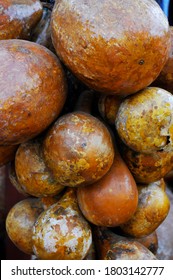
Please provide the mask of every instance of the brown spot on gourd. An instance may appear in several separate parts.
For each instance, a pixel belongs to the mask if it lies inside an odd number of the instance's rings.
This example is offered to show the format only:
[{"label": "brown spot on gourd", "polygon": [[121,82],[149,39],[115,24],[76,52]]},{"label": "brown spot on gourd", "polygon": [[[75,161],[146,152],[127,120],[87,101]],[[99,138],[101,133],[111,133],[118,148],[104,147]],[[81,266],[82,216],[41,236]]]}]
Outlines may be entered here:
[{"label": "brown spot on gourd", "polygon": [[146,62],[142,59],[140,60],[139,60],[138,64],[141,65],[142,65]]},{"label": "brown spot on gourd", "polygon": [[59,207],[54,213],[54,215],[60,216],[58,215],[66,215],[66,211],[67,213],[66,209],[62,208],[64,207]]}]

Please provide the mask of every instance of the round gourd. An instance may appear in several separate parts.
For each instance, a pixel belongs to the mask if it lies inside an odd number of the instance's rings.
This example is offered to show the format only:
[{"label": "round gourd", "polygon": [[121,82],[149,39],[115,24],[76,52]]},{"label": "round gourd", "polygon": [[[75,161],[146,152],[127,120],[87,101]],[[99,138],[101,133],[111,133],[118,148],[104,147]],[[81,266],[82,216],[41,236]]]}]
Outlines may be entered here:
[{"label": "round gourd", "polygon": [[107,128],[100,120],[85,112],[78,111],[78,112],[69,113],[64,115],[58,119],[47,133],[43,142],[43,153],[47,166],[51,171],[56,181],[65,186],[74,187],[85,186],[93,183],[97,181],[107,173],[113,163],[114,155],[114,150],[112,138]]},{"label": "round gourd", "polygon": [[141,153],[152,153],[156,151],[172,151],[173,149],[173,97],[171,93],[163,89],[155,87],[148,87],[135,94],[130,96],[123,101],[120,106],[117,115],[115,123],[117,131],[122,141],[131,149]]},{"label": "round gourd", "polygon": [[64,104],[66,97],[66,80],[60,62],[54,54],[44,47],[35,43],[23,40],[13,39],[11,40],[2,40],[0,44],[0,145],[15,144],[21,143],[36,136],[49,126],[58,116]]},{"label": "round gourd", "polygon": [[147,185],[138,185],[139,198],[138,205],[137,209],[133,216],[125,223],[121,225],[121,230],[122,228],[123,232],[131,236],[139,238],[142,237],[146,236],[150,234],[156,230],[162,223],[164,221],[168,214],[170,209],[170,201],[168,196],[165,191],[162,187],[159,187],[155,182]]},{"label": "round gourd", "polygon": [[40,200],[36,198],[27,198],[25,199],[20,201],[13,206],[10,210],[7,215],[6,222],[6,229],[8,236],[15,245],[16,247],[22,251],[27,254],[31,254],[33,253],[32,246],[32,231],[34,224],[39,216],[43,210],[43,208],[42,204]]},{"label": "round gourd", "polygon": [[34,254],[40,259],[55,260],[80,260],[85,258],[89,251],[90,247],[92,243],[92,234],[90,226],[88,222],[84,218],[78,207],[77,201],[74,188],[68,189],[58,202],[54,204],[44,211],[38,218],[33,228],[33,235],[32,237]]},{"label": "round gourd", "polygon": [[170,37],[168,20],[159,6],[154,0],[145,0],[141,1],[133,0],[126,0],[122,1],[116,0],[60,0],[55,3],[52,15],[52,37],[54,46],[58,55],[70,70],[82,81],[90,87],[98,91],[111,94],[126,95],[136,92],[152,83],[159,74],[167,59],[170,47]]},{"label": "round gourd", "polygon": [[15,160],[15,168],[18,181],[24,191],[29,194],[36,197],[53,196],[59,194],[65,187],[56,182],[51,173],[45,164],[42,155],[41,148],[41,144],[37,141],[27,141],[29,142],[22,143],[19,147],[16,153]]},{"label": "round gourd", "polygon": [[121,142],[119,148],[124,159],[136,182],[141,183],[150,183],[161,179],[162,178],[173,169],[173,151],[156,151],[150,154],[143,153],[134,151],[127,146]]}]

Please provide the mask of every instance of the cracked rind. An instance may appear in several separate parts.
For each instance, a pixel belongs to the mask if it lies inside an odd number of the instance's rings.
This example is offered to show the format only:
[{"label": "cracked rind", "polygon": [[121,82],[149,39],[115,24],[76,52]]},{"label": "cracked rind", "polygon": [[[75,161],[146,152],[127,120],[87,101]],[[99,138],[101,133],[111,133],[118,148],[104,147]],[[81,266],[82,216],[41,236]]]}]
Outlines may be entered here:
[{"label": "cracked rind", "polygon": [[115,123],[117,132],[118,132],[119,136],[124,143],[132,149],[138,152],[145,153],[150,153],[161,150],[164,151],[173,151],[173,98],[172,94],[165,90],[160,88],[154,87],[148,87],[133,95],[125,99],[121,104],[118,111]]},{"label": "cracked rind", "polygon": [[43,8],[41,2],[38,0],[11,0],[13,1],[5,0],[0,0],[0,40],[13,39],[29,39],[31,31],[32,31],[37,24],[41,18],[43,12]]},{"label": "cracked rind", "polygon": [[141,237],[146,236],[150,234],[158,228],[160,224],[164,221],[167,216],[169,212],[170,207],[170,203],[169,198],[165,191],[154,182],[147,185],[138,185],[139,199],[138,206],[136,211],[130,220],[120,226],[124,233],[128,234],[128,235],[140,238]]},{"label": "cracked rind", "polygon": [[84,83],[91,88],[100,92],[124,96],[138,91],[152,83],[159,74],[167,59],[170,47],[170,37],[168,20],[159,6],[154,1],[146,0],[142,1],[130,0],[121,1],[107,0],[102,1],[94,0],[82,1],[74,0],[59,0],[55,5],[52,14],[51,26],[52,30],[52,38],[54,46],[58,55],[67,67]]},{"label": "cracked rind", "polygon": [[29,141],[20,145],[16,153],[15,160],[15,169],[18,182],[21,186],[21,187],[26,193],[36,197],[53,196],[59,194],[64,188],[64,186],[60,185],[55,179],[45,164],[42,156],[41,145],[38,141]]},{"label": "cracked rind", "polygon": [[46,164],[52,172],[55,178],[60,184],[73,187],[88,185],[98,180],[106,174],[112,165],[114,157],[114,149],[111,136],[108,130],[104,124],[96,118],[87,113],[81,112],[73,112],[60,117],[47,134],[43,142],[43,152]]},{"label": "cracked rind", "polygon": [[67,86],[64,72],[59,60],[53,53],[46,48],[35,43],[23,40],[11,39],[13,40],[1,40],[0,43],[0,145],[17,144],[21,143],[33,138],[47,128],[57,117],[60,113],[65,103],[67,92]]},{"label": "cracked rind", "polygon": [[81,213],[78,207],[75,192],[74,194],[74,189],[69,189],[59,201],[55,204],[50,207],[40,215],[35,224],[33,228],[33,247],[34,253],[39,259],[66,260],[79,260],[84,259],[88,252],[92,243],[92,235],[90,227],[88,223],[84,218]]}]

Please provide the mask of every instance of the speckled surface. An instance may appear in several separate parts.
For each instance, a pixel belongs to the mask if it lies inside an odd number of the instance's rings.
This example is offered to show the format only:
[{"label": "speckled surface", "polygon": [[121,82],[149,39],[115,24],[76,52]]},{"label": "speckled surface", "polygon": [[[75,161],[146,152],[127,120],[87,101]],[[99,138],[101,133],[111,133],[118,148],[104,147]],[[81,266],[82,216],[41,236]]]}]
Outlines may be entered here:
[{"label": "speckled surface", "polygon": [[79,260],[84,258],[87,254],[90,248],[92,241],[92,236],[90,227],[86,220],[83,217],[78,207],[75,193],[74,189],[68,189],[62,198],[55,204],[41,214],[37,220],[34,226],[33,231],[33,249],[36,256],[40,259],[46,259],[69,260]]},{"label": "speckled surface", "polygon": [[63,70],[57,57],[47,49],[42,46],[29,41],[13,39],[14,40],[1,40],[0,49],[0,145],[15,144],[24,142],[28,139],[32,138],[42,132],[51,122],[57,118],[64,104],[66,97],[66,81]]},{"label": "speckled surface", "polygon": [[161,179],[162,178],[169,172],[173,169],[173,152],[172,150],[168,151],[155,151],[152,153],[148,154],[134,151],[127,146],[122,143],[121,144],[119,148],[121,152],[123,158],[135,179],[136,182],[141,183],[150,183]]},{"label": "speckled surface", "polygon": [[13,206],[8,213],[7,217],[6,218],[6,230],[8,234],[9,237],[16,246],[22,251],[27,254],[31,254],[33,253],[32,246],[32,232],[33,226],[36,220],[40,214],[43,210],[42,204],[40,200],[36,198],[27,198],[25,199],[20,201]]},{"label": "speckled surface", "polygon": [[51,173],[45,164],[42,155],[41,148],[41,144],[37,141],[29,141],[20,145],[17,151],[15,158],[15,169],[18,181],[24,191],[29,194],[36,197],[53,196],[59,194],[65,187],[56,182]]},{"label": "speckled surface", "polygon": [[158,228],[160,224],[164,221],[168,214],[170,209],[170,203],[169,198],[164,190],[156,184],[155,183],[151,183],[147,185],[138,185],[139,199],[137,210],[129,221],[121,226],[122,229],[125,233],[135,237],[142,237],[150,234]]},{"label": "speckled surface", "polygon": [[73,112],[65,115],[58,119],[47,134],[43,142],[43,152],[46,163],[59,183],[66,186],[76,187],[90,184],[98,180],[107,173],[113,163],[114,155],[114,150],[111,136],[108,130],[104,124],[96,118],[87,113],[81,112]]},{"label": "speckled surface", "polygon": [[78,78],[90,87],[98,91],[111,94],[126,95],[133,93],[147,86],[158,76],[168,57],[170,46],[170,37],[168,21],[162,10],[154,0],[135,1],[127,0],[123,1],[105,0],[100,1],[96,0],[67,0],[59,0],[54,7],[52,17],[52,37],[54,46],[59,56]]},{"label": "speckled surface", "polygon": [[155,260],[156,258],[153,253],[140,243],[136,241],[132,240],[116,234],[110,231],[109,229],[105,228],[99,228],[99,227],[94,231],[94,235],[96,247],[98,253],[99,259],[104,260]]},{"label": "speckled surface", "polygon": [[0,0],[0,40],[9,39],[21,38],[22,39],[28,39],[33,28],[34,28],[41,18],[43,10],[41,2],[37,0]]},{"label": "speckled surface", "polygon": [[125,99],[121,104],[118,111],[116,119],[116,128],[119,135],[122,141],[128,146],[135,151],[149,153],[160,150],[165,151],[172,151],[173,149],[173,98],[172,94],[165,90],[160,88],[154,87],[149,87]]}]

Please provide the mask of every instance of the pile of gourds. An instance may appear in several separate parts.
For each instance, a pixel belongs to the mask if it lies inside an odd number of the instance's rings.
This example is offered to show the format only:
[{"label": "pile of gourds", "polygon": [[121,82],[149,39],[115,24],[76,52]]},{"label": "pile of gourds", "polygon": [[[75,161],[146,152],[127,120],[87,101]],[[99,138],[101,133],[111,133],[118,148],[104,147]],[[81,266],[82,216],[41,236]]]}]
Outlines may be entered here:
[{"label": "pile of gourds", "polygon": [[173,41],[173,33],[166,17],[157,3],[153,0],[138,1],[134,0],[117,1],[109,0],[102,1],[94,0],[82,1],[72,0],[42,1],[37,0],[15,1],[1,1],[0,28],[0,166],[8,165],[11,184],[26,197],[13,206],[6,217],[6,230],[9,237],[20,250],[39,259],[75,260],[98,259],[157,259],[158,241],[157,230],[168,217],[171,204],[164,178],[173,168],[173,61],[172,57]]}]

